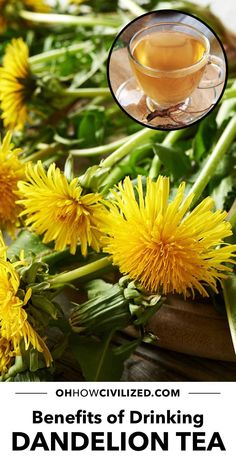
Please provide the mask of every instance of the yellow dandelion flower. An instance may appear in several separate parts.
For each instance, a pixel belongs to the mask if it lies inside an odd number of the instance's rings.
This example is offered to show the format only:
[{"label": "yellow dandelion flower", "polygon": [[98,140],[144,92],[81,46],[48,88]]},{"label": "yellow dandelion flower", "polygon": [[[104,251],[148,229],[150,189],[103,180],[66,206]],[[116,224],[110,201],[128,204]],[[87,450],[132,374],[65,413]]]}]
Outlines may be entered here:
[{"label": "yellow dandelion flower", "polygon": [[104,210],[104,206],[101,203],[102,197],[98,194],[92,194],[82,195],[82,189],[78,183],[78,179],[74,178],[71,182],[68,182],[65,176],[55,164],[51,164],[47,172],[44,169],[40,160],[34,167],[30,162],[26,172],[27,182],[19,182],[18,187],[20,191],[21,199],[18,203],[26,209],[21,212],[21,216],[26,216],[26,225],[39,235],[44,234],[43,242],[48,243],[55,240],[55,250],[62,250],[69,246],[71,254],[75,254],[78,241],[81,245],[81,252],[85,257],[87,254],[87,247],[91,246],[95,251],[99,251],[100,245],[101,232],[99,228]]},{"label": "yellow dandelion flower", "polygon": [[25,166],[19,159],[20,149],[12,149],[13,145],[11,143],[11,134],[9,131],[3,140],[2,144],[0,146],[0,188],[1,192],[0,199],[0,229],[3,229],[10,233],[11,236],[14,236],[16,227],[18,223],[18,217],[20,210],[19,205],[16,204],[16,199],[17,185],[18,181],[24,178],[24,172]]},{"label": "yellow dandelion flower", "polygon": [[19,0],[0,0],[0,33],[3,33],[6,29],[7,25],[11,23],[11,20],[15,21],[16,19],[18,10],[25,8],[38,12],[46,13],[51,11],[51,7],[46,3],[42,0],[21,0],[21,4]]},{"label": "yellow dandelion flower", "polygon": [[0,338],[0,374],[2,374],[6,373],[14,361],[16,354],[12,345],[12,343],[4,338]]},{"label": "yellow dandelion flower", "polygon": [[118,192],[112,191],[114,200],[110,200],[107,218],[103,228],[107,235],[104,239],[104,251],[112,255],[113,263],[119,267],[120,271],[141,284],[147,290],[153,292],[160,291],[164,294],[176,292],[185,296],[194,295],[196,289],[202,296],[208,296],[205,286],[209,286],[217,293],[217,281],[225,278],[231,269],[223,264],[234,261],[232,254],[236,249],[236,245],[226,245],[219,247],[225,238],[232,234],[230,223],[225,221],[226,211],[212,211],[214,204],[213,200],[209,197],[204,200],[192,211],[188,212],[192,201],[193,195],[184,200],[185,183],[180,184],[174,199],[169,203],[169,178],[160,176],[156,182],[147,179],[145,195],[142,183],[141,176],[139,176],[136,193],[129,178],[125,179],[123,184],[118,184]]},{"label": "yellow dandelion flower", "polygon": [[34,83],[32,79],[28,60],[29,56],[29,52],[27,44],[23,41],[22,37],[17,39],[14,39],[7,45],[5,54],[3,58],[3,65],[0,69],[0,99],[2,112],[1,116],[5,125],[3,126],[18,129],[22,129],[27,119],[28,115],[27,101],[33,92]]},{"label": "yellow dandelion flower", "polygon": [[69,2],[69,3],[73,4],[77,4],[78,5],[86,1],[84,0],[68,0]]},{"label": "yellow dandelion flower", "polygon": [[45,2],[42,0],[23,0],[23,2],[22,2],[25,7],[31,9],[36,12],[46,13],[51,11],[51,7]]},{"label": "yellow dandelion flower", "polygon": [[11,358],[21,354],[21,343],[23,342],[26,351],[31,346],[39,352],[43,353],[47,367],[52,363],[52,357],[44,341],[32,327],[27,319],[27,313],[23,307],[27,304],[31,296],[31,288],[26,293],[23,302],[17,295],[20,283],[20,279],[15,267],[16,264],[7,261],[6,252],[6,248],[3,241],[1,233],[0,234],[0,315],[0,363],[3,373],[11,361]]}]

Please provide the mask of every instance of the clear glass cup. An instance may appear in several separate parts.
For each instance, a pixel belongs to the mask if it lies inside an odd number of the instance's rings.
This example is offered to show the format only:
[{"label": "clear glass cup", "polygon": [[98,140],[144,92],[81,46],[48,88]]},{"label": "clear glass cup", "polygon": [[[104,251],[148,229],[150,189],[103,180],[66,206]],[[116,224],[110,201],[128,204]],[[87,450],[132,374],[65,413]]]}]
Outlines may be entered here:
[{"label": "clear glass cup", "polygon": [[[210,43],[207,37],[200,31],[194,27],[186,24],[174,22],[166,22],[147,27],[135,33],[130,40],[128,46],[128,55],[133,73],[139,86],[143,91],[147,98],[147,106],[151,111],[159,109],[163,110],[172,107],[187,107],[191,96],[197,87],[202,88],[209,88],[218,86],[223,82],[225,73],[225,62],[220,58],[210,54]],[[207,69],[209,65],[214,66],[217,70],[216,78],[207,78]]]}]

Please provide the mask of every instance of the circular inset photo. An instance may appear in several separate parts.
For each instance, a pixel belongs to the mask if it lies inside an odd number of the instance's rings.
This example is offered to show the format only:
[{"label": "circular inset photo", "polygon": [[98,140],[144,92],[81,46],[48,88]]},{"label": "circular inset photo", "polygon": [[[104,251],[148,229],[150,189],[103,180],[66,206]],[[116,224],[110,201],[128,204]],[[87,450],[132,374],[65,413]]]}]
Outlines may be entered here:
[{"label": "circular inset photo", "polygon": [[187,127],[197,122],[213,110],[223,94],[227,79],[227,64],[226,55],[221,42],[212,29],[194,16],[175,10],[161,10],[142,15],[127,25],[116,38],[111,49],[108,60],[108,80],[113,96],[123,111],[142,125],[156,129],[178,129]]}]

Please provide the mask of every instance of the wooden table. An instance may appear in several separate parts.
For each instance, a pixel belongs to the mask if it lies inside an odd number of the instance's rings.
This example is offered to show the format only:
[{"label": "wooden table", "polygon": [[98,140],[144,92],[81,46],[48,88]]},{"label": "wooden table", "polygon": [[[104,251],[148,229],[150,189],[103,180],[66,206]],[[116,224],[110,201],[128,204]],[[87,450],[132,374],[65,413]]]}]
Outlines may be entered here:
[{"label": "wooden table", "polygon": [[[143,342],[126,363],[122,378],[123,381],[236,381],[236,360],[226,317],[222,313],[218,313],[209,301],[199,299],[194,302],[184,300],[179,297],[169,297],[167,301],[152,318],[148,327],[149,331],[156,334],[158,338],[155,346]],[[57,363],[57,376],[55,380],[62,381],[83,381],[79,365],[75,363],[74,358],[68,348],[66,353]],[[133,339],[134,331],[130,328],[117,334],[114,341],[114,346],[119,346]],[[65,312],[69,312],[69,300],[60,298],[60,304]],[[58,341],[55,336],[54,341]]]}]

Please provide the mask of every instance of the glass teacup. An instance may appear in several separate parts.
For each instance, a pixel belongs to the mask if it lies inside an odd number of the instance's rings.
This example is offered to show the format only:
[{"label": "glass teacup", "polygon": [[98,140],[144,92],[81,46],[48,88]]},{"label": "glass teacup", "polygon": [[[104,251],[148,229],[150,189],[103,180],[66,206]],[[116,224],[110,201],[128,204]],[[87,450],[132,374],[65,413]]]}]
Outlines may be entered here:
[{"label": "glass teacup", "polygon": [[[129,42],[128,49],[129,58],[132,70],[140,88],[142,89],[147,98],[147,102],[148,108],[152,111],[158,109],[166,109],[179,106],[183,107],[188,105],[190,97],[197,87],[204,88],[214,87],[222,83],[224,75],[225,63],[218,57],[210,54],[210,43],[208,39],[202,32],[191,26],[186,24],[174,22],[166,22],[147,27],[135,33]],[[209,64],[213,64],[217,69],[217,77],[212,80],[203,77],[204,72]]]}]

